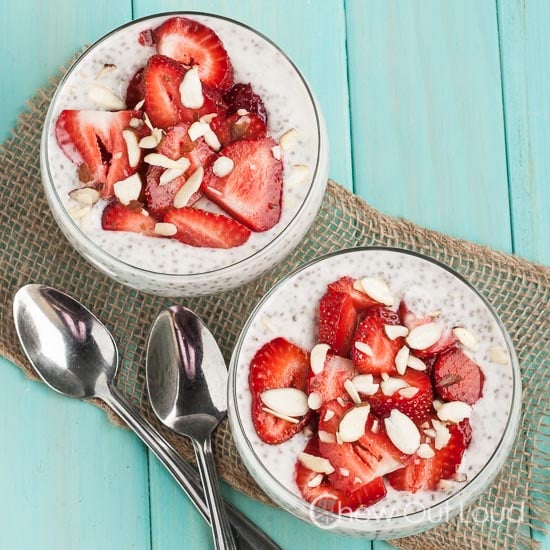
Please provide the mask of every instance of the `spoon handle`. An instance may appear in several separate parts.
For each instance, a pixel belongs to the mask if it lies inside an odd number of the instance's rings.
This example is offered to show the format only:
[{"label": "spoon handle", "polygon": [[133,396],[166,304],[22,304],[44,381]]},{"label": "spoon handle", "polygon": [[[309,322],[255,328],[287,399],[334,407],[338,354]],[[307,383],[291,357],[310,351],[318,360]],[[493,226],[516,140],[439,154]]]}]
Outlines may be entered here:
[{"label": "spoon handle", "polygon": [[[111,386],[108,394],[100,396],[128,425],[153,452],[171,474],[199,511],[205,520],[210,524],[210,513],[205,498],[200,478],[194,468],[180,457],[153,425],[148,422],[134,406],[129,403],[116,387]],[[280,547],[243,514],[229,502],[224,501],[227,512],[240,549],[245,550],[281,550]]]},{"label": "spoon handle", "polygon": [[210,433],[202,439],[193,438],[192,441],[196,455],[198,468],[211,518],[211,526],[216,549],[223,550],[235,550],[236,548],[234,539],[226,515],[218,481],[211,445],[211,440]]}]

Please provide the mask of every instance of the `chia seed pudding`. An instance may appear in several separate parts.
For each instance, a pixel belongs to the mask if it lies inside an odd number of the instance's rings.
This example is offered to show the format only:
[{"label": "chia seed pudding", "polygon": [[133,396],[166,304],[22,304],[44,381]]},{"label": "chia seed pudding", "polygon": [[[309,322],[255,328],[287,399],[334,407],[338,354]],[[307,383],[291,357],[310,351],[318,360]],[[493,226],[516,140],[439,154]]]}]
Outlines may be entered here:
[{"label": "chia seed pudding", "polygon": [[[205,24],[218,34],[233,63],[235,82],[250,83],[263,100],[268,114],[268,134],[278,138],[293,127],[297,132],[297,141],[293,149],[283,152],[283,191],[281,219],[273,228],[264,232],[254,232],[245,244],[229,249],[198,248],[186,245],[173,239],[158,239],[135,233],[106,231],[100,226],[105,200],[96,204],[88,218],[80,222],[73,220],[68,212],[76,203],[69,196],[70,191],[80,186],[77,167],[65,155],[56,141],[55,122],[63,109],[98,109],[87,95],[91,87],[100,84],[124,98],[128,83],[134,74],[154,52],[154,46],[144,46],[138,43],[139,33],[156,27],[175,14],[152,17],[136,21],[109,34],[88,50],[71,69],[60,85],[52,101],[44,129],[41,154],[41,168],[47,197],[57,222],[73,246],[98,267],[121,282],[145,291],[169,295],[207,294],[238,286],[254,278],[284,258],[299,242],[311,224],[322,202],[328,173],[328,143],[323,119],[316,101],[302,76],[285,55],[272,43],[250,28],[225,18],[194,13],[180,14]],[[287,182],[296,165],[307,166],[308,176],[300,183]],[[197,207],[218,213],[222,210],[203,196]],[[115,70],[102,71],[106,64],[114,64]]]},{"label": "chia seed pudding", "polygon": [[[317,342],[318,304],[329,283],[347,275],[355,278],[376,277],[386,281],[397,300],[405,298],[408,305],[420,316],[440,310],[439,320],[443,326],[465,326],[476,336],[479,344],[476,352],[466,351],[480,367],[485,378],[482,396],[473,407],[471,416],[472,440],[463,457],[457,474],[466,476],[467,482],[453,482],[444,490],[411,493],[395,490],[386,482],[387,496],[370,507],[359,509],[348,517],[334,517],[330,528],[339,532],[358,534],[372,538],[399,537],[426,529],[450,518],[483,490],[499,470],[510,450],[519,420],[521,391],[518,365],[509,338],[493,310],[471,286],[441,265],[419,255],[393,249],[357,249],[334,254],[305,266],[279,283],[260,303],[250,317],[240,336],[231,361],[229,418],[237,446],[245,463],[263,489],[283,507],[307,521],[313,521],[310,505],[303,500],[294,478],[296,459],[308,440],[302,431],[286,442],[276,445],[265,444],[257,435],[251,416],[252,401],[248,379],[251,360],[261,346],[277,337],[283,337],[305,350],[311,350]],[[502,352],[497,365],[494,350]],[[331,512],[321,512],[325,516],[332,516]]]}]

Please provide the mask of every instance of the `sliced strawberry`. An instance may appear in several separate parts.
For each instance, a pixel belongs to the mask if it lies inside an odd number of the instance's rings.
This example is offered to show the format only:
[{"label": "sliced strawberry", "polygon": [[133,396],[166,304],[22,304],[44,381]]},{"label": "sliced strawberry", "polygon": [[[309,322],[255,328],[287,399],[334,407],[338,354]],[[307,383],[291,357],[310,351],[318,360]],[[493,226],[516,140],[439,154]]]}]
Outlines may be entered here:
[{"label": "sliced strawberry", "polygon": [[397,377],[406,382],[410,387],[417,388],[417,393],[411,397],[402,396],[398,391],[386,397],[380,389],[374,394],[366,398],[370,404],[372,412],[380,417],[388,417],[392,409],[397,409],[409,417],[415,422],[420,423],[426,419],[432,412],[432,407],[433,395],[430,377],[422,372],[407,369],[405,375]]},{"label": "sliced strawberry", "polygon": [[397,313],[390,309],[386,307],[378,305],[367,308],[364,313],[364,316],[378,317],[382,319],[386,325],[397,325],[401,324],[400,318]]},{"label": "sliced strawberry", "polygon": [[259,437],[266,443],[274,444],[286,441],[303,429],[310,416],[306,414],[298,424],[279,418],[263,410],[264,405],[261,399],[261,394],[268,389],[285,388],[294,388],[305,392],[306,390],[309,367],[309,358],[307,352],[285,339],[279,337],[265,344],[255,355],[250,364],[249,379],[249,384],[252,397],[252,414],[254,425]]},{"label": "sliced strawberry", "polygon": [[358,316],[352,297],[348,293],[334,292],[329,290],[321,299],[319,305],[319,315],[318,338],[319,342],[328,344],[339,356],[349,357],[354,334],[357,326]]},{"label": "sliced strawberry", "polygon": [[203,106],[198,109],[185,108],[181,101],[179,88],[187,69],[173,59],[160,55],[153,55],[148,61],[143,73],[145,109],[153,126],[164,129],[168,129],[180,122],[195,122],[201,115],[217,112],[217,105],[203,92],[204,101]]},{"label": "sliced strawberry", "polygon": [[129,166],[127,147],[122,134],[123,129],[127,129],[131,118],[141,116],[140,112],[132,111],[117,111],[119,112],[78,110],[64,110],[57,119],[56,126],[56,139],[63,152],[76,164],[80,166],[85,164],[91,177],[92,185],[100,189],[101,197],[108,198],[113,197],[113,187],[116,182],[125,179],[134,173],[136,169]]},{"label": "sliced strawberry", "polygon": [[315,392],[319,393],[323,404],[342,396],[346,401],[349,397],[344,385],[346,381],[353,378],[355,374],[355,369],[352,361],[329,352],[326,357],[323,370],[319,373],[310,377],[308,381],[308,393]]},{"label": "sliced strawberry", "polygon": [[439,450],[435,449],[432,443],[429,443],[435,454],[432,458],[426,459],[416,457],[403,468],[388,474],[387,478],[392,487],[397,490],[415,493],[419,490],[436,490],[439,482],[445,479],[450,479],[455,475],[465,450],[469,444],[471,437],[471,428],[469,422],[466,418],[461,424],[448,426],[451,436],[446,446]]},{"label": "sliced strawberry", "polygon": [[144,68],[140,68],[134,75],[131,80],[127,88],[126,95],[126,105],[131,107],[135,107],[140,101],[144,99],[144,95],[145,91],[143,78]]},{"label": "sliced strawberry", "polygon": [[156,221],[154,217],[145,213],[139,204],[134,207],[130,207],[123,205],[114,199],[104,209],[102,215],[102,227],[104,230],[117,231],[126,231],[143,234],[152,237],[160,237],[155,232],[155,227]]},{"label": "sliced strawberry", "polygon": [[198,22],[184,17],[174,17],[167,20],[152,31],[158,53],[169,57],[189,67],[198,66],[200,80],[213,88],[224,90],[229,89],[233,83],[233,68],[222,42],[213,30]]},{"label": "sliced strawberry", "polygon": [[481,397],[484,383],[484,376],[479,366],[459,348],[452,348],[438,357],[435,362],[433,372],[436,391],[441,398],[448,401],[461,401],[473,405]]},{"label": "sliced strawberry", "polygon": [[265,124],[259,116],[254,114],[249,114],[241,116],[235,113],[235,114],[227,116],[220,114],[212,120],[210,125],[212,129],[217,136],[222,146],[226,146],[231,143],[242,139],[247,140],[255,140],[265,138],[267,131]]},{"label": "sliced strawberry", "polygon": [[271,138],[234,142],[224,148],[223,155],[234,161],[234,169],[226,176],[221,178],[215,175],[211,168],[206,171],[202,189],[205,195],[241,222],[254,231],[265,231],[273,227],[280,220],[282,197],[282,162],[274,158],[272,149],[277,143]]},{"label": "sliced strawberry", "polygon": [[[379,375],[383,373],[393,374],[397,372],[395,364],[395,358],[398,351],[404,344],[403,338],[397,338],[394,340],[390,340],[385,333],[384,326],[388,323],[385,317],[369,315],[364,318],[359,325],[353,339],[353,343],[351,354],[353,360],[358,371],[365,374],[374,374]],[[360,351],[357,347],[357,343],[367,344],[370,348],[370,352]]]},{"label": "sliced strawberry", "polygon": [[[348,494],[352,493],[375,479],[403,466],[406,458],[391,442],[387,436],[382,422],[370,413],[365,426],[365,434],[356,443],[339,443],[335,440],[341,418],[353,405],[342,406],[336,401],[332,401],[324,406],[321,410],[319,418],[319,431],[323,431],[333,436],[334,442],[319,441],[319,449],[322,456],[330,461],[336,471],[328,476],[332,486]],[[333,416],[327,415],[327,411],[331,411]]]},{"label": "sliced strawberry", "polygon": [[229,217],[198,209],[187,207],[168,210],[164,217],[164,222],[171,223],[178,227],[174,238],[185,244],[197,247],[230,248],[244,244],[250,236],[250,230]]},{"label": "sliced strawberry", "polygon": [[[296,462],[295,477],[299,489],[306,501],[314,504],[318,507],[331,511],[337,514],[344,514],[355,510],[361,506],[369,506],[378,501],[386,495],[386,489],[382,478],[378,478],[367,484],[349,495],[335,489],[330,484],[325,475],[324,478],[319,485],[312,487],[309,485],[319,474],[308,469],[299,461]],[[307,444],[304,450],[305,453],[315,456],[320,456],[317,439],[312,438]]]},{"label": "sliced strawberry", "polygon": [[378,302],[377,302],[371,298],[365,293],[354,288],[355,279],[349,276],[345,276],[329,284],[327,289],[337,292],[348,294],[352,297],[356,309],[360,312],[372,306],[377,306],[382,305]]},{"label": "sliced strawberry", "polygon": [[254,92],[250,83],[236,83],[223,97],[228,107],[229,114],[236,113],[239,109],[243,109],[260,117],[265,124],[267,124],[267,112],[260,96]]}]

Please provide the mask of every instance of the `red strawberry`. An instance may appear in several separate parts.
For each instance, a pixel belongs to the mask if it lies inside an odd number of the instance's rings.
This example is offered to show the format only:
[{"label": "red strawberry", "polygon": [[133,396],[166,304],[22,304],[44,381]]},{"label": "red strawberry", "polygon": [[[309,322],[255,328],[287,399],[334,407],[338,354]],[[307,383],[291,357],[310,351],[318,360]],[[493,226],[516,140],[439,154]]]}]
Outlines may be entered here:
[{"label": "red strawberry", "polygon": [[332,291],[348,294],[352,297],[355,306],[358,311],[362,311],[372,306],[380,305],[379,303],[372,299],[365,293],[352,287],[357,279],[347,276],[345,276],[329,284],[328,289]]},{"label": "red strawberry", "polygon": [[135,107],[144,97],[144,87],[143,76],[144,68],[141,68],[135,73],[130,82],[127,88],[126,95],[126,105],[131,107]]},{"label": "red strawberry", "polygon": [[266,137],[266,126],[262,119],[257,115],[253,114],[249,114],[241,116],[237,114],[227,116],[220,114],[212,120],[210,125],[212,129],[217,136],[222,146],[225,146],[235,141],[242,140],[254,140],[261,139]]},{"label": "red strawberry", "polygon": [[251,361],[249,375],[249,384],[252,397],[252,415],[255,428],[259,436],[264,442],[272,444],[280,443],[289,439],[303,428],[309,419],[309,415],[305,415],[299,424],[292,423],[286,420],[280,419],[263,410],[264,405],[261,400],[261,394],[268,389],[283,388],[295,388],[305,392],[309,367],[309,358],[307,352],[283,338],[277,338],[263,345]]},{"label": "red strawberry", "polygon": [[[383,373],[393,374],[397,372],[395,364],[395,357],[400,348],[404,345],[403,338],[397,338],[394,340],[390,340],[385,333],[384,326],[388,323],[384,317],[368,315],[364,318],[359,325],[353,339],[353,343],[351,355],[355,365],[359,372],[367,374],[375,374],[379,375]],[[371,350],[370,354],[359,350],[356,346],[357,343],[363,343],[368,345]]]},{"label": "red strawberry", "polygon": [[250,83],[246,84],[242,83],[236,83],[223,97],[223,98],[228,107],[228,111],[230,114],[235,113],[240,109],[244,109],[250,113],[258,115],[266,125],[267,121],[267,112],[260,96],[253,91]]},{"label": "red strawberry", "polygon": [[400,395],[399,390],[391,395],[387,396],[379,389],[377,393],[366,398],[370,404],[372,412],[380,417],[388,417],[392,409],[397,409],[419,424],[423,421],[431,414],[433,397],[431,382],[429,376],[422,372],[407,369],[406,374],[400,377],[403,380],[411,387],[417,388],[418,392],[412,397],[407,397]]},{"label": "red strawberry", "polygon": [[78,110],[64,110],[57,119],[56,126],[56,139],[63,152],[76,164],[80,166],[85,164],[92,178],[92,185],[101,189],[101,196],[105,198],[113,197],[113,187],[116,182],[125,179],[137,171],[129,166],[127,147],[122,134],[123,129],[127,129],[131,118],[141,116],[139,112],[133,111],[118,111],[118,112]]},{"label": "red strawberry", "polygon": [[217,105],[211,100],[203,89],[204,105],[198,109],[185,108],[181,102],[179,87],[187,69],[173,59],[160,55],[153,55],[148,61],[143,73],[145,109],[153,126],[165,129],[169,128],[180,122],[195,122],[201,115],[217,112]]},{"label": "red strawberry", "polygon": [[401,323],[400,319],[397,313],[390,309],[379,305],[367,308],[364,312],[365,316],[378,317],[384,320],[384,323],[388,325],[400,325]]},{"label": "red strawberry", "polygon": [[145,213],[139,204],[134,207],[128,207],[115,200],[107,205],[103,211],[102,216],[102,227],[104,230],[117,231],[126,231],[143,234],[152,237],[160,237],[154,232],[156,222],[155,218]]},{"label": "red strawberry", "polygon": [[484,380],[484,376],[479,366],[459,348],[452,348],[438,357],[434,365],[434,375],[435,389],[441,398],[448,401],[461,401],[473,405],[482,395]]},{"label": "red strawberry", "polygon": [[235,168],[226,176],[220,178],[213,173],[211,168],[206,171],[202,189],[206,196],[229,213],[239,221],[254,231],[265,231],[273,227],[280,220],[282,197],[282,162],[274,158],[272,149],[277,143],[271,138],[234,142],[224,148],[223,155],[233,160]]},{"label": "red strawberry", "polygon": [[[391,442],[387,436],[382,422],[370,413],[365,426],[365,435],[356,442],[352,443],[337,443],[336,436],[340,421],[345,413],[354,407],[350,404],[342,406],[335,400],[322,407],[319,417],[319,430],[335,437],[333,442],[319,440],[319,449],[322,456],[330,461],[336,471],[328,476],[332,486],[348,494],[357,490],[373,480],[403,466],[405,459],[403,455]],[[334,414],[327,419],[327,411],[331,411]]]},{"label": "red strawberry", "polygon": [[239,246],[246,242],[250,236],[250,231],[245,227],[234,220],[225,216],[202,210],[188,207],[168,210],[163,221],[174,224],[178,231],[173,237],[181,242],[196,247],[229,248]]},{"label": "red strawberry", "polygon": [[[382,498],[386,495],[386,489],[383,481],[381,477],[374,480],[349,495],[346,494],[333,488],[325,476],[321,483],[314,487],[310,487],[309,483],[316,478],[318,474],[307,468],[298,460],[296,464],[295,475],[296,482],[304,499],[320,508],[331,511],[337,514],[343,514],[354,510],[361,506],[370,506]],[[320,456],[317,439],[313,438],[307,444],[304,450],[305,453],[315,456]]]},{"label": "red strawberry", "polygon": [[351,294],[329,291],[320,299],[319,310],[319,317],[318,338],[319,342],[328,344],[337,354],[345,357],[349,357],[351,347],[353,338],[357,325],[357,312]]},{"label": "red strawberry", "polygon": [[430,445],[435,454],[432,458],[426,459],[416,457],[403,468],[388,474],[387,479],[393,488],[402,491],[409,491],[413,493],[419,490],[436,490],[440,480],[453,478],[461,461],[464,451],[469,444],[471,437],[471,428],[469,422],[466,418],[459,425],[448,425],[451,437],[446,446],[439,450],[434,449],[432,442]]},{"label": "red strawberry", "polygon": [[348,400],[349,396],[344,386],[345,381],[353,378],[355,374],[354,366],[352,361],[329,352],[326,357],[323,370],[319,374],[311,375],[308,381],[308,392],[319,392],[323,404],[340,397]]},{"label": "red strawberry", "polygon": [[198,22],[184,17],[174,17],[169,19],[152,31],[156,44],[157,52],[162,55],[167,56],[189,67],[198,66],[200,80],[209,86],[223,90],[229,89],[233,83],[233,68],[222,42],[213,30]]}]

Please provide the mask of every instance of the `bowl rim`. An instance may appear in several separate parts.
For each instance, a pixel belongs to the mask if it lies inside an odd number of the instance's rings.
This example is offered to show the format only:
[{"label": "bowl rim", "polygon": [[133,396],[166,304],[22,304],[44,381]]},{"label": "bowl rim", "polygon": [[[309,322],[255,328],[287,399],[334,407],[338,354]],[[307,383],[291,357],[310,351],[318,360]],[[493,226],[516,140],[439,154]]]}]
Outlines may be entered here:
[{"label": "bowl rim", "polygon": [[[415,523],[415,519],[422,520],[427,513],[432,527],[439,523],[450,519],[488,487],[502,467],[509,455],[518,431],[521,414],[521,396],[522,388],[520,367],[512,341],[503,323],[491,304],[474,286],[459,273],[440,261],[416,251],[387,246],[362,246],[344,249],[329,253],[305,263],[283,277],[262,297],[248,317],[238,337],[230,360],[228,386],[228,414],[235,444],[248,470],[261,487],[280,505],[301,519],[314,524],[311,518],[312,507],[319,515],[330,518],[339,524],[336,531],[362,533],[373,533],[382,534],[386,532],[403,530],[409,533],[418,532],[420,523]],[[281,288],[300,273],[321,262],[341,255],[384,251],[412,256],[432,264],[449,273],[462,283],[480,299],[496,323],[505,341],[510,358],[512,377],[512,393],[505,426],[493,452],[481,469],[457,491],[434,504],[412,513],[396,516],[367,518],[329,512],[312,505],[280,483],[274,475],[265,467],[246,434],[237,405],[237,388],[236,379],[241,349],[249,329],[266,302]],[[447,506],[448,516],[436,522],[431,521],[432,513],[442,511]],[[253,462],[252,466],[270,479],[270,487],[256,476],[248,462]],[[241,442],[234,434],[237,429]],[[460,505],[458,510],[453,510],[453,506]]]},{"label": "bowl rim", "polygon": [[[326,182],[318,181],[323,171],[323,162],[328,156],[328,146],[324,120],[317,101],[305,77],[290,57],[271,39],[251,26],[226,16],[200,11],[184,10],[162,12],[145,16],[120,25],[97,40],[74,61],[59,82],[53,95],[44,122],[40,150],[42,179],[47,195],[53,194],[52,198],[60,209],[59,213],[71,227],[71,233],[78,235],[78,240],[83,239],[96,258],[101,258],[112,266],[116,266],[148,278],[152,277],[170,282],[190,282],[218,274],[226,276],[230,272],[254,262],[257,258],[269,253],[278,246],[280,241],[292,230],[315,195],[315,191],[320,184],[326,186]],[[222,20],[251,32],[275,49],[295,72],[304,88],[314,113],[316,130],[317,146],[315,156],[315,167],[311,175],[309,187],[303,200],[293,216],[274,238],[261,247],[240,260],[218,268],[192,273],[167,273],[143,268],[122,260],[104,249],[90,237],[69,214],[60,196],[51,174],[48,151],[48,133],[53,121],[54,107],[63,87],[74,71],[78,69],[80,62],[93,53],[98,46],[118,32],[129,27],[149,20],[167,18],[178,16],[199,16]]]}]

